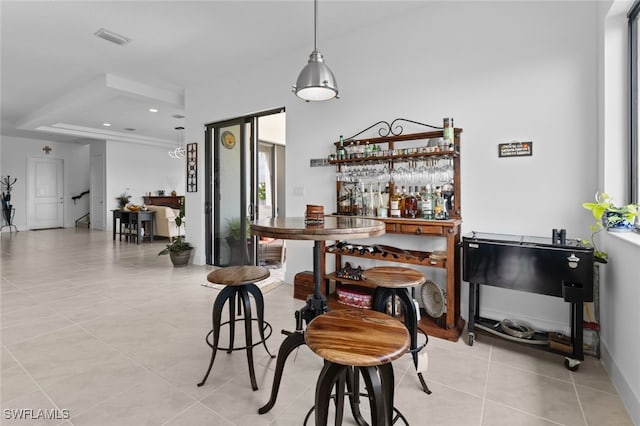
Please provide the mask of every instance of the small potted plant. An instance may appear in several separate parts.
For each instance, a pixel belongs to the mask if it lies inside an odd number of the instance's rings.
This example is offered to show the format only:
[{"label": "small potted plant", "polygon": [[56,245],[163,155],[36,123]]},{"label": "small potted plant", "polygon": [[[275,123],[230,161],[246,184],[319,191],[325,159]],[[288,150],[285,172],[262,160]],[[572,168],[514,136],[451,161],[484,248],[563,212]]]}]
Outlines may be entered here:
[{"label": "small potted plant", "polygon": [[123,193],[116,197],[116,199],[118,202],[119,208],[122,209],[128,204],[131,197],[132,196],[127,194],[127,193]]},{"label": "small potted plant", "polygon": [[227,219],[227,232],[226,239],[231,251],[231,258],[229,264],[232,265],[240,265],[245,264],[245,260],[248,259],[247,244],[246,238],[250,235],[249,227],[250,225],[247,219],[244,229],[239,218],[235,218],[233,219]]},{"label": "small potted plant", "polygon": [[595,202],[586,202],[581,205],[591,212],[596,221],[590,228],[592,232],[591,237],[591,243],[594,248],[594,255],[596,259],[606,263],[608,257],[607,253],[598,250],[595,239],[597,234],[604,229],[614,232],[624,232],[633,230],[639,212],[639,208],[638,204],[629,204],[621,206],[616,206],[613,199],[607,193],[596,193],[595,198]]},{"label": "small potted plant", "polygon": [[181,234],[180,229],[183,223],[184,213],[181,209],[179,215],[175,218],[175,222],[178,229],[178,235],[172,238],[171,243],[166,246],[166,248],[159,252],[158,255],[164,255],[169,254],[173,265],[176,266],[184,266],[188,264],[193,248],[192,243],[187,242]]}]

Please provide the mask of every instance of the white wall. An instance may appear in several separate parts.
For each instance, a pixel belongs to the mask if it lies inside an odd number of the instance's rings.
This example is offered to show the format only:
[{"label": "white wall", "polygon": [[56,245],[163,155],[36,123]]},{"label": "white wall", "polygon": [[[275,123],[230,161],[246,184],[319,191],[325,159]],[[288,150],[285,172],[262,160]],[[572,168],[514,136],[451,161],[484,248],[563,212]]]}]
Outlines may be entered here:
[{"label": "white wall", "polygon": [[[167,196],[174,190],[180,195],[185,194],[186,164],[186,159],[173,159],[168,156],[167,149],[138,144],[132,144],[109,140],[106,143],[106,209],[108,213],[106,217],[107,230],[112,230],[112,216],[110,211],[119,207],[116,197],[125,192],[131,195],[130,204],[142,204],[144,195],[150,192],[155,196],[157,190],[164,190]],[[188,224],[184,227],[188,228]]]},{"label": "white wall", "polygon": [[[60,143],[48,141],[27,139],[7,136],[2,136],[2,143],[1,172],[2,176],[9,175],[18,179],[11,193],[11,202],[16,210],[14,219],[14,223],[20,231],[27,229],[26,200],[26,171],[27,157],[37,157],[57,159],[62,159],[64,163],[64,227],[75,227],[75,220],[89,212],[89,197],[85,195],[74,203],[71,197],[76,196],[89,189],[89,146],[75,143]],[[52,148],[51,152],[47,155],[42,149],[46,145]],[[7,227],[2,231],[8,231]]]}]

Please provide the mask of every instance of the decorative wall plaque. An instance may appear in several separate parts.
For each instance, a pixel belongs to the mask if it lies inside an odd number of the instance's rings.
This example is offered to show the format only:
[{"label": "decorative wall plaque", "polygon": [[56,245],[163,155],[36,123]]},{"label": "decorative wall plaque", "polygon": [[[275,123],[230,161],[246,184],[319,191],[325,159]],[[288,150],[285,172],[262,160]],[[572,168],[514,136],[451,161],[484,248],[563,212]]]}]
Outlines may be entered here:
[{"label": "decorative wall plaque", "polygon": [[513,157],[528,156],[532,156],[533,146],[533,141],[521,142],[517,142],[515,141],[510,143],[503,143],[498,145],[498,151],[499,157]]}]

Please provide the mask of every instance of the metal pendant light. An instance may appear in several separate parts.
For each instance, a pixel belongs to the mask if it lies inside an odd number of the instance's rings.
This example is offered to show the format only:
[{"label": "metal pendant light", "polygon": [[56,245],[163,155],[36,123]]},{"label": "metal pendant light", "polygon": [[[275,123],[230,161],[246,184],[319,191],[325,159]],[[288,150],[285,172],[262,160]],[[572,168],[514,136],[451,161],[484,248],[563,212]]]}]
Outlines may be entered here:
[{"label": "metal pendant light", "polygon": [[303,68],[298,77],[296,83],[293,87],[293,91],[297,96],[306,101],[323,101],[338,97],[339,93],[336,79],[332,72],[324,61],[323,56],[317,48],[318,30],[317,19],[318,21],[318,1],[314,0],[314,49],[309,58],[307,65]]},{"label": "metal pendant light", "polygon": [[173,150],[168,151],[169,156],[174,159],[180,159],[184,158],[186,153],[184,145],[184,127],[179,126],[174,129],[177,131],[177,147]]}]

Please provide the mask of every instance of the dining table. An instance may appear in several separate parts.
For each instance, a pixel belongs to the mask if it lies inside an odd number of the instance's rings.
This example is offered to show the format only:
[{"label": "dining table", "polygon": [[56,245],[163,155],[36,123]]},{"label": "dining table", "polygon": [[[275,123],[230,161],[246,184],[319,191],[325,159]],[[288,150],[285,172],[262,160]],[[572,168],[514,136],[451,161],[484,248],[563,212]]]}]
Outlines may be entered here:
[{"label": "dining table", "polygon": [[304,217],[280,217],[254,220],[250,225],[251,234],[262,237],[268,237],[289,240],[302,240],[313,241],[313,293],[308,296],[305,305],[295,313],[296,325],[295,331],[281,331],[287,336],[283,341],[278,352],[273,384],[269,401],[257,411],[261,414],[267,413],[275,405],[286,361],[290,353],[300,346],[305,344],[304,326],[316,317],[328,311],[327,298],[321,293],[321,288],[324,272],[321,265],[323,254],[324,240],[337,240],[367,238],[383,235],[385,231],[385,223],[377,220],[351,216],[325,216],[320,220],[309,220]]}]

